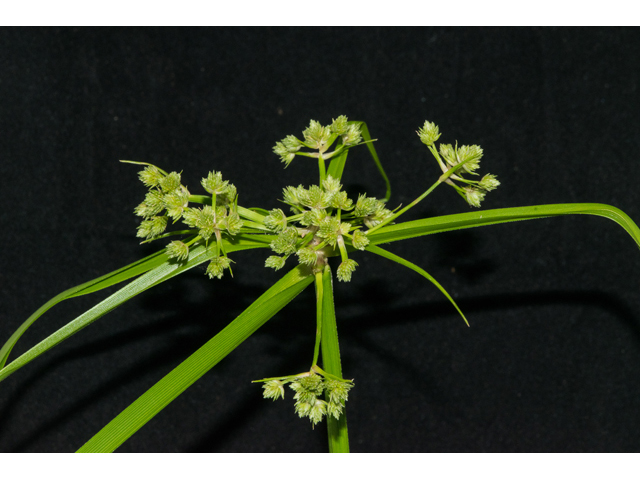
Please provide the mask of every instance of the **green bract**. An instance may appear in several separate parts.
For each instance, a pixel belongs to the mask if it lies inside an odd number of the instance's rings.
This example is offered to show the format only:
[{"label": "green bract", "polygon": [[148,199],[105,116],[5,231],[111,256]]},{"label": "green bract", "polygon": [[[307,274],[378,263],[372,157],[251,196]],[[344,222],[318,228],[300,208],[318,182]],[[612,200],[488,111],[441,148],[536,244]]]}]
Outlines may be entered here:
[{"label": "green bract", "polygon": [[[402,208],[389,209],[390,187],[365,123],[350,121],[344,116],[339,116],[327,126],[313,120],[302,133],[303,141],[291,134],[276,144],[273,150],[288,166],[297,155],[318,161],[319,180],[308,186],[284,186],[281,200],[289,206],[289,214],[279,208],[269,210],[239,206],[236,188],[217,171],[209,172],[200,184],[208,195],[193,195],[181,182],[181,174],[164,170],[143,162],[123,161],[145,166],[138,176],[148,191],[134,212],[142,218],[136,234],[146,242],[176,236],[165,248],[146,258],[104,276],[63,292],[45,304],[23,323],[0,350],[0,381],[123,303],[146,290],[199,265],[206,265],[206,276],[220,279],[233,262],[228,255],[237,251],[259,248],[270,250],[277,255],[266,255],[265,266],[279,271],[291,256],[294,267],[234,320],[135,401],[79,449],[82,453],[113,451],[311,284],[315,284],[316,300],[315,344],[309,370],[302,373],[263,379],[263,397],[275,400],[284,397],[286,384],[294,391],[294,412],[316,425],[326,418],[329,435],[329,451],[349,451],[345,406],[354,381],[343,379],[333,297],[333,275],[330,258],[340,256],[336,274],[339,281],[351,281],[358,263],[348,255],[373,254],[407,267],[431,282],[450,302],[467,323],[465,316],[443,286],[424,269],[380,247],[383,244],[441,232],[508,222],[571,214],[600,215],[619,223],[640,247],[640,230],[630,218],[617,208],[599,204],[573,204],[543,205],[472,212],[401,222],[397,220],[443,183],[452,187],[470,206],[479,207],[487,194],[501,185],[494,174],[486,174],[480,178],[478,172],[483,151],[478,145],[436,144],[442,134],[436,124],[426,121],[417,132],[441,170],[434,183],[412,202]],[[45,312],[60,301],[104,289],[126,280],[131,282],[13,360],[8,362],[13,347],[25,331]],[[386,196],[381,200],[363,193],[351,199],[340,184],[350,147],[365,145],[387,185]],[[180,220],[187,229],[166,229]]]}]

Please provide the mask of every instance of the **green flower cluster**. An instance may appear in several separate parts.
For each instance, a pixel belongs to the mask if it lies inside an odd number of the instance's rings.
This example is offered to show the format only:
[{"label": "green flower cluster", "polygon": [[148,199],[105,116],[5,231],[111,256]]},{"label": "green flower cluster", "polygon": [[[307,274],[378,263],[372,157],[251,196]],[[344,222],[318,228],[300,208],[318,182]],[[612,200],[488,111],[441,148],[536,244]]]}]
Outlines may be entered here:
[{"label": "green flower cluster", "polygon": [[[190,194],[177,172],[168,173],[150,164],[139,174],[141,181],[150,189],[144,200],[134,211],[143,218],[137,235],[147,241],[177,234],[189,234],[191,239],[184,241],[172,240],[166,248],[167,256],[181,262],[189,260],[190,246],[196,243],[210,248],[215,244],[206,273],[211,277],[221,278],[232,262],[226,255],[223,239],[242,233],[250,238],[267,235],[273,254],[266,259],[265,266],[280,270],[290,256],[295,255],[299,264],[311,267],[318,281],[330,256],[340,255],[342,261],[337,269],[338,281],[349,282],[359,264],[348,256],[348,249],[366,250],[370,242],[368,235],[389,224],[421,201],[443,182],[449,184],[472,206],[479,207],[486,194],[501,185],[494,175],[488,174],[476,181],[464,176],[477,176],[483,151],[479,145],[435,144],[441,136],[438,125],[427,121],[416,133],[436,159],[443,173],[432,186],[407,206],[392,211],[386,208],[386,201],[360,194],[356,200],[349,198],[338,177],[344,164],[327,169],[326,160],[345,161],[347,149],[371,140],[362,122],[349,122],[346,116],[340,116],[325,127],[314,119],[302,133],[303,141],[292,134],[277,143],[273,150],[287,166],[297,156],[311,157],[318,160],[319,182],[306,188],[301,185],[284,187],[282,202],[289,206],[290,213],[278,208],[267,211],[259,208],[247,209],[238,205],[236,188],[218,172],[212,171],[200,183],[210,196]],[[353,383],[325,372],[317,366],[322,340],[322,311],[319,309],[313,365],[310,371],[291,376],[262,379],[265,398],[284,398],[286,384],[294,391],[295,411],[300,417],[308,417],[314,427],[326,416],[340,418]],[[179,232],[164,233],[170,219],[174,222],[180,220],[190,228]],[[202,204],[197,207],[189,207],[190,202]]]},{"label": "green flower cluster", "polygon": [[150,164],[138,175],[143,184],[148,187],[149,191],[146,195],[144,201],[137,206],[134,211],[136,215],[140,216],[144,219],[138,227],[137,237],[149,240],[156,238],[164,232],[170,218],[175,222],[180,218],[188,204],[190,194],[187,188],[181,184],[181,174],[176,172],[167,173]]},{"label": "green flower cluster", "polygon": [[487,192],[496,189],[500,184],[495,175],[489,174],[484,175],[481,180],[470,180],[462,176],[463,174],[478,175],[476,171],[479,167],[483,152],[482,148],[478,145],[462,146],[447,144],[440,144],[439,149],[435,149],[435,143],[440,136],[439,127],[431,122],[425,121],[425,125],[416,132],[423,143],[427,146],[438,162],[443,174],[447,174],[449,170],[456,169],[446,178],[445,182],[453,187],[467,202],[470,206],[479,207]]},{"label": "green flower cluster", "polygon": [[196,208],[188,206],[191,196],[187,188],[181,184],[181,175],[176,172],[167,173],[153,165],[148,165],[139,174],[139,179],[150,189],[143,202],[135,208],[135,214],[144,218],[138,229],[137,236],[149,241],[159,238],[165,231],[170,218],[174,223],[180,220],[193,230],[178,232],[197,234],[196,238],[191,242],[173,241],[167,246],[166,252],[168,257],[182,262],[189,258],[189,244],[202,239],[207,245],[210,238],[215,236],[216,246],[216,254],[205,272],[211,277],[221,278],[225,269],[229,269],[231,261],[227,256],[222,245],[222,233],[233,236],[239,233],[244,224],[237,212],[237,191],[234,185],[223,179],[220,172],[211,172],[201,182],[204,189],[211,194],[210,205]]},{"label": "green flower cluster", "polygon": [[361,195],[355,203],[347,196],[338,180],[329,175],[320,185],[313,185],[308,188],[288,186],[283,191],[283,202],[289,205],[293,215],[288,217],[281,209],[272,209],[264,220],[264,225],[278,236],[269,245],[276,255],[267,258],[265,265],[276,270],[282,268],[290,255],[296,254],[300,263],[319,269],[326,264],[326,257],[340,253],[342,262],[337,271],[339,281],[349,281],[357,263],[347,256],[347,245],[363,251],[369,242],[363,227],[371,228],[393,214],[386,208],[384,202],[373,197]]},{"label": "green flower cluster", "polygon": [[[263,386],[263,397],[275,400],[279,398],[284,398],[285,392],[284,386],[288,384],[295,393],[295,411],[301,418],[308,417],[314,426],[320,422],[325,415],[332,415],[336,420],[340,418],[347,400],[349,391],[353,386],[354,382],[327,375],[318,375],[314,370],[299,375],[261,380],[265,382]],[[320,398],[324,394],[324,400]]]},{"label": "green flower cluster", "polygon": [[[279,142],[277,142],[273,150],[287,166],[289,165],[296,155],[312,157],[317,157],[321,156],[326,160],[343,151],[344,149],[357,145],[362,142],[362,136],[359,122],[349,122],[346,116],[343,115],[333,120],[331,125],[325,126],[316,121],[311,120],[309,126],[302,133],[304,140],[299,139],[293,135],[289,135]],[[324,154],[338,138],[340,140],[339,144],[334,151]],[[305,152],[299,151],[304,147],[318,151],[317,153]]]}]

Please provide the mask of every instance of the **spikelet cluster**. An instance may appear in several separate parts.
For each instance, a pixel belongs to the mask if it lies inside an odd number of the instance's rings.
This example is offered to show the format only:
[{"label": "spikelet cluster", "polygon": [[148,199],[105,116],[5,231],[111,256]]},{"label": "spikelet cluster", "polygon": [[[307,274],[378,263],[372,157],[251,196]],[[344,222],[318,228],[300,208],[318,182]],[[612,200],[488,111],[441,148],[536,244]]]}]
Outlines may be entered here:
[{"label": "spikelet cluster", "polygon": [[[315,120],[311,120],[309,126],[302,132],[303,140],[299,139],[293,135],[289,135],[280,141],[276,143],[273,149],[274,153],[279,156],[282,162],[287,166],[292,162],[296,155],[316,157],[323,154],[323,158],[328,159],[347,148],[355,146],[362,142],[362,136],[361,127],[359,122],[349,122],[347,117],[343,115],[332,121],[330,125],[324,126]],[[340,140],[339,144],[333,152],[326,152],[337,139]],[[317,153],[304,152],[300,150],[304,147],[313,150],[317,150]]]},{"label": "spikelet cluster", "polygon": [[[346,245],[352,245],[355,249],[364,250],[370,242],[361,227],[371,228],[391,216],[393,212],[387,209],[384,202],[373,197],[360,195],[356,202],[350,199],[338,179],[328,175],[321,185],[301,186],[289,186],[283,189],[283,202],[290,207],[292,217],[287,217],[282,209],[272,209],[264,219],[264,225],[277,236],[270,244],[271,250],[276,254],[267,258],[265,266],[278,270],[284,266],[287,258],[295,253],[300,264],[316,267],[322,266],[326,260],[326,255],[339,250],[343,260],[338,269],[338,280],[349,281],[357,265],[355,261],[348,259]],[[336,131],[344,127],[337,123]]]},{"label": "spikelet cluster", "polygon": [[348,399],[348,394],[353,385],[353,381],[323,376],[311,371],[295,376],[281,377],[264,381],[263,388],[263,398],[275,400],[285,397],[285,387],[288,383],[290,389],[294,391],[295,411],[301,418],[308,417],[314,427],[328,414],[338,420],[343,412],[345,403]]},{"label": "spikelet cluster", "polygon": [[471,207],[480,207],[487,193],[497,188],[500,184],[495,175],[489,174],[484,175],[481,180],[472,180],[462,175],[478,175],[477,171],[480,166],[480,161],[483,155],[483,149],[478,145],[463,145],[461,146],[441,143],[437,149],[435,143],[441,135],[438,126],[431,122],[425,121],[425,125],[416,131],[420,139],[429,149],[436,159],[445,176],[450,170],[454,169],[446,180],[465,200]]},{"label": "spikelet cluster", "polygon": [[[154,165],[147,165],[139,174],[139,179],[149,190],[143,202],[135,208],[134,213],[143,219],[137,230],[137,236],[147,241],[156,239],[164,234],[171,219],[174,223],[180,220],[194,231],[206,242],[215,236],[219,254],[213,258],[205,272],[212,278],[221,278],[224,270],[230,268],[231,261],[224,254],[220,255],[220,240],[224,234],[232,237],[241,231],[243,223],[237,212],[237,191],[234,185],[223,179],[221,172],[211,171],[201,182],[203,188],[212,195],[212,204],[199,207],[189,207],[190,192],[181,182],[181,174],[177,172],[166,173]],[[189,246],[181,241],[172,241],[167,245],[166,253],[168,257],[180,262],[186,261],[189,256]]]}]

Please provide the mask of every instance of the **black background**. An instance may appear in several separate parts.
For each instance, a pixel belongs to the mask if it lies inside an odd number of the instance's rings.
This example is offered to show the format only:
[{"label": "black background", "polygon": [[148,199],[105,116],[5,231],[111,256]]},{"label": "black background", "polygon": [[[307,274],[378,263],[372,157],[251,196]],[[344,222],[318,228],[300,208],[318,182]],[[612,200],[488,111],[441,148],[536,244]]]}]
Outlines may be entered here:
[{"label": "black background", "polygon": [[[314,183],[317,165],[298,157],[286,171],[270,149],[287,134],[300,134],[311,118],[326,124],[340,114],[367,122],[392,183],[392,206],[409,203],[435,181],[439,169],[414,132],[427,118],[439,124],[446,143],[481,144],[485,151],[481,172],[497,174],[503,186],[487,196],[483,209],[566,202],[612,203],[640,221],[638,184],[640,35],[637,29],[492,28],[348,29],[150,29],[4,29],[0,30],[0,209],[2,244],[0,251],[0,335],[3,342],[37,307],[62,290],[121,267],[153,252],[155,247],[138,245],[133,207],[145,196],[134,166],[118,163],[119,158],[146,161],[180,172],[193,193],[200,193],[199,180],[210,170],[219,170],[238,187],[241,205],[275,208],[283,186]],[[354,253],[360,266],[350,284],[338,284],[335,290],[344,375],[356,380],[348,404],[351,451],[637,451],[640,447],[640,298],[640,252],[630,237],[613,222],[597,217],[571,216],[446,233],[388,245],[390,250],[427,269],[448,289],[472,322],[468,329],[436,288],[419,276],[384,259]],[[282,275],[262,267],[267,250],[235,253],[235,277],[211,282],[200,267],[140,295],[0,383],[0,451],[64,452],[76,450],[111,419],[224,326]],[[325,451],[325,425],[313,431],[308,421],[295,416],[291,397],[275,403],[261,399],[261,389],[250,380],[305,371],[312,357],[315,324],[313,293],[310,288],[119,448],[121,452],[176,451]],[[14,349],[19,354],[106,296],[103,292],[61,303],[35,323]],[[349,189],[382,196],[385,187],[363,147],[351,153],[343,182]],[[405,219],[470,211],[453,189],[440,187]]]}]

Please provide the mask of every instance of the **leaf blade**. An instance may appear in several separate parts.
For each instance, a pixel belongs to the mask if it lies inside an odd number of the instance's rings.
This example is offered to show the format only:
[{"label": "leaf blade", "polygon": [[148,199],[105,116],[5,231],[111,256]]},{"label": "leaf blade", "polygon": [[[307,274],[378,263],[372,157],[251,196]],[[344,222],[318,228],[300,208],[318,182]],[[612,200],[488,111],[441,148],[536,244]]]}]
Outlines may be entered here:
[{"label": "leaf blade", "polygon": [[344,170],[349,149],[347,148],[341,152],[338,156],[330,160],[329,166],[326,173],[336,179],[341,180]]},{"label": "leaf blade", "polygon": [[4,367],[13,348],[17,342],[28,328],[40,317],[47,311],[62,301],[75,297],[95,292],[142,274],[164,263],[167,259],[164,249],[151,255],[119,269],[97,278],[71,288],[64,291],[52,298],[39,308],[29,317],[25,320],[5,343],[0,350],[0,370]]},{"label": "leaf blade", "polygon": [[612,220],[622,227],[636,242],[640,248],[640,230],[633,220],[621,210],[610,205],[590,203],[579,203],[575,204],[561,204],[539,205],[524,207],[516,207],[448,215],[400,223],[400,224],[386,226],[372,233],[369,239],[372,245],[377,245],[436,233],[517,221],[545,218],[564,215],[579,214],[601,216]]},{"label": "leaf blade", "polygon": [[[333,281],[330,267],[326,265],[322,277],[322,288],[323,292],[322,301],[322,337],[321,342],[323,369],[330,374],[343,379],[342,372],[333,294]],[[329,446],[330,453],[349,453],[349,445],[346,412],[346,407],[339,419],[337,420],[331,415],[327,415],[327,422]]]},{"label": "leaf blade", "polygon": [[[215,254],[215,249],[208,249],[204,244],[192,249],[188,262],[182,264],[174,263],[167,259],[160,265],[149,271],[139,278],[131,282],[119,290],[53,333],[0,370],[0,382],[16,371],[79,331],[135,296],[208,260]],[[268,239],[266,235],[252,236],[247,235],[243,236],[238,235],[233,243],[226,242],[226,251],[231,252],[255,248],[264,248],[268,246]]]},{"label": "leaf blade", "polygon": [[367,147],[385,183],[386,189],[385,197],[384,198],[385,202],[389,201],[391,194],[391,187],[389,179],[386,173],[378,156],[374,145],[366,122],[361,121],[353,123],[359,123],[361,127],[361,131],[362,135],[366,142]]},{"label": "leaf blade", "polygon": [[201,377],[293,299],[312,282],[313,276],[309,274],[308,270],[298,266],[277,282],[225,328],[159,381],[80,448],[77,452],[112,452],[191,385]]},{"label": "leaf blade", "polygon": [[452,304],[461,316],[467,325],[469,327],[469,322],[459,307],[447,291],[430,274],[420,267],[394,254],[374,245],[369,245],[364,249],[366,250],[393,261],[410,269],[421,275],[427,279],[438,288],[441,292]]}]

